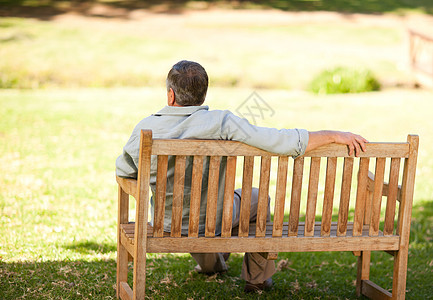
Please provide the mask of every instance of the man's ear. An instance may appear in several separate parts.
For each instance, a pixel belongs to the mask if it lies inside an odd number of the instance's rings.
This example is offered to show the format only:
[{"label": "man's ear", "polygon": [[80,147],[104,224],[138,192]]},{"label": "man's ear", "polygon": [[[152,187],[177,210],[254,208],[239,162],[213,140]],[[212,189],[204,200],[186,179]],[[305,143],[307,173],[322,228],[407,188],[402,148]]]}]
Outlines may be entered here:
[{"label": "man's ear", "polygon": [[175,101],[175,94],[172,88],[171,87],[167,93],[167,96],[168,106],[174,106],[176,102]]}]

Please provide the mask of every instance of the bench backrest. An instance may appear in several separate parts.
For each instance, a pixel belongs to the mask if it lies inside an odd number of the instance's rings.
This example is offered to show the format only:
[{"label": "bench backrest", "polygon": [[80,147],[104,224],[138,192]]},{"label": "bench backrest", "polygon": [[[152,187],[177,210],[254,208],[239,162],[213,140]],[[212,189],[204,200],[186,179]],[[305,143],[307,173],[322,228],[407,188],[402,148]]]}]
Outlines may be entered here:
[{"label": "bench backrest", "polygon": [[[163,237],[164,205],[167,180],[167,164],[169,156],[176,156],[174,176],[171,237],[181,237],[181,233],[185,163],[188,157],[193,157],[189,226],[188,237],[198,237],[203,161],[209,156],[209,176],[206,215],[206,237],[214,237],[220,162],[223,156],[227,159],[224,187],[224,198],[221,237],[230,237],[232,233],[233,194],[236,184],[236,176],[242,188],[242,197],[239,226],[237,236],[246,237],[249,233],[249,200],[254,176],[255,162],[260,161],[259,174],[259,191],[258,212],[255,229],[255,237],[264,237],[266,233],[266,214],[271,180],[275,185],[275,195],[269,195],[274,199],[272,237],[295,236],[301,233],[305,236],[359,236],[363,235],[376,236],[380,234],[379,227],[380,221],[384,222],[382,235],[401,235],[409,237],[409,229],[412,204],[418,145],[418,137],[410,135],[405,143],[367,143],[367,151],[360,154],[359,158],[349,157],[347,146],[334,144],[321,147],[295,159],[292,164],[288,157],[264,151],[239,142],[218,140],[152,140],[152,132],[143,130],[141,140],[136,217],[136,221],[147,220],[151,155],[157,155],[157,169],[153,237]],[[300,223],[301,200],[306,198],[305,223]],[[350,203],[354,204],[353,225],[348,229]],[[334,207],[338,208],[337,228],[331,228]],[[381,217],[382,196],[386,196],[386,204],[385,215]],[[271,162],[273,157],[278,161],[276,171],[271,173]],[[320,232],[314,232],[315,219],[321,220]],[[289,208],[288,223],[284,223],[284,208]],[[143,223],[141,235],[146,239],[148,229]],[[318,196],[323,194],[323,205],[318,208]],[[396,208],[399,201],[398,221],[395,229]],[[243,166],[237,170],[237,161],[243,160]],[[374,167],[374,180],[369,172],[369,168]],[[369,224],[367,233],[363,231],[365,224]],[[336,167],[342,161],[342,171]],[[336,189],[336,182],[341,183],[340,189]],[[389,175],[389,184],[383,184]],[[291,193],[285,193],[289,185]],[[336,202],[334,200],[336,194],[340,194]]]}]

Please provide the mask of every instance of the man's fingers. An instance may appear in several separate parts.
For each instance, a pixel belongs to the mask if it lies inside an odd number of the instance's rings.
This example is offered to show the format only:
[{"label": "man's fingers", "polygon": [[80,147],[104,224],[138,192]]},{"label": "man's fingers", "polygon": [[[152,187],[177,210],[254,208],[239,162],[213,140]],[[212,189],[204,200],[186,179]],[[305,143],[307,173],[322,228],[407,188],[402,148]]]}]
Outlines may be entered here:
[{"label": "man's fingers", "polygon": [[360,145],[356,140],[354,143],[355,152],[355,156],[358,157],[361,151],[361,149]]},{"label": "man's fingers", "polygon": [[348,145],[349,149],[349,156],[352,156],[353,153],[355,148],[353,145],[354,144],[350,144]]},{"label": "man's fingers", "polygon": [[368,143],[368,140],[367,140],[361,136],[357,135],[356,137],[355,135],[355,140],[360,146],[363,152],[367,151],[366,150],[366,146],[365,143]]},{"label": "man's fingers", "polygon": [[357,158],[363,152],[367,151],[366,143],[368,143],[368,140],[359,135],[354,134],[349,132],[338,132],[337,137],[336,143],[346,144],[348,146],[349,150],[349,154],[351,157],[354,153]]},{"label": "man's fingers", "polygon": [[356,138],[355,141],[356,146],[360,147],[364,153],[366,150],[366,146],[364,140],[365,139],[360,139]]}]

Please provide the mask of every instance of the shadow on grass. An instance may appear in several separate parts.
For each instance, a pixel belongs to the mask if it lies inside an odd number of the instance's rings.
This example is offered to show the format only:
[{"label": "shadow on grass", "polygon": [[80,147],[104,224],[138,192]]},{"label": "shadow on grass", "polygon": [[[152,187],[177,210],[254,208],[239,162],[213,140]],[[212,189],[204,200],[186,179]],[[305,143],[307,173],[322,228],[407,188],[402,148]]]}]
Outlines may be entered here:
[{"label": "shadow on grass", "polygon": [[[94,260],[16,262],[8,263],[0,261],[0,299],[115,299],[116,263],[114,259]],[[318,253],[281,253],[276,263],[281,268],[273,277],[275,283],[272,290],[259,296],[264,299],[329,299],[356,299],[354,281],[356,277],[356,258],[350,252],[320,252]],[[229,269],[227,273],[209,277],[192,271],[195,263],[190,255],[158,254],[148,254],[147,265],[147,293],[151,299],[257,299],[258,295],[247,295],[242,290],[244,283],[240,277],[243,254],[233,254],[228,261]],[[428,299],[431,295],[431,280],[433,264],[433,201],[425,201],[414,206],[413,211],[407,282],[407,299]],[[371,280],[387,289],[392,287],[393,258],[386,253],[374,252],[372,256]],[[100,244],[90,241],[84,241],[64,247],[84,254],[115,252],[115,245],[107,244]]]},{"label": "shadow on grass", "polygon": [[[429,0],[416,0],[412,1],[402,0],[387,0],[383,1],[377,0],[363,1],[341,0],[292,1],[274,0],[243,0],[239,1],[221,0],[168,0],[164,1],[152,0],[114,0],[110,1],[96,0],[74,0],[68,1],[46,0],[42,1],[16,0],[0,0],[0,16],[6,16],[39,18],[44,20],[48,20],[57,15],[69,12],[77,13],[88,16],[95,16],[109,18],[128,18],[130,10],[143,9],[147,9],[160,13],[177,14],[181,14],[191,7],[195,7],[201,9],[207,9],[217,7],[231,7],[235,9],[248,8],[272,8],[287,11],[331,11],[349,14],[354,13],[379,14],[391,12],[399,14],[403,14],[410,10],[429,14],[433,14],[433,3]],[[94,9],[95,5],[103,3],[104,9]]]},{"label": "shadow on grass", "polygon": [[69,244],[64,246],[64,248],[75,251],[81,254],[87,254],[98,253],[105,254],[116,251],[117,245],[113,244],[105,243],[99,243],[92,241],[81,241],[75,243]]},{"label": "shadow on grass", "polygon": [[0,262],[0,299],[115,299],[115,286],[116,265],[114,260],[88,261],[79,261],[56,261],[34,262],[24,262],[8,263]]},{"label": "shadow on grass", "polygon": [[[408,260],[407,283],[407,290],[406,299],[431,299],[431,279],[433,275],[433,246],[432,242],[433,238],[433,200],[429,200],[420,202],[413,207],[410,239]],[[372,259],[371,276],[374,282],[382,286],[391,288],[392,283],[393,258],[384,252],[372,252]]]}]

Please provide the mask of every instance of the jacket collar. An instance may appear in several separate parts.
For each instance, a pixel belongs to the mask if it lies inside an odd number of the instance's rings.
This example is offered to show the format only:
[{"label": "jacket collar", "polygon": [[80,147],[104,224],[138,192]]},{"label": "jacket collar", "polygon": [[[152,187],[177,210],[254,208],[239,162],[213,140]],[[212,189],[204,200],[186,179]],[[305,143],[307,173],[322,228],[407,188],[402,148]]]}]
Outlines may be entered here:
[{"label": "jacket collar", "polygon": [[165,116],[163,115],[172,116],[188,116],[200,110],[209,110],[209,106],[189,106],[183,107],[169,106],[165,106],[165,107],[153,115],[156,116]]}]

